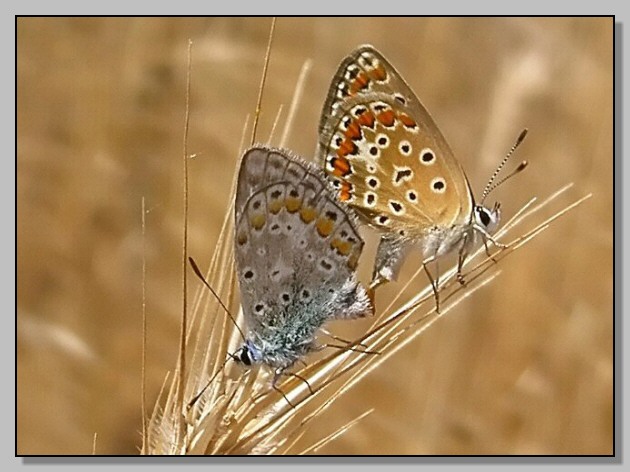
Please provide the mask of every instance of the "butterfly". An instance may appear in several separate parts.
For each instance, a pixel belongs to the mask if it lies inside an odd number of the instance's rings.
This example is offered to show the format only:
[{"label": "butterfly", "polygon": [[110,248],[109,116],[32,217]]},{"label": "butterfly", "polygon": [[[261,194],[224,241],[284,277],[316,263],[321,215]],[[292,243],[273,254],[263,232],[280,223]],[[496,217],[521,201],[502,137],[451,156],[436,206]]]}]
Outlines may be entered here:
[{"label": "butterfly", "polygon": [[235,201],[235,259],[246,331],[244,344],[231,356],[244,365],[265,364],[274,370],[273,387],[279,377],[296,362],[312,351],[321,348],[315,345],[316,332],[328,321],[334,319],[350,319],[372,315],[373,307],[365,289],[356,279],[356,269],[364,243],[355,226],[355,217],[351,209],[339,202],[321,170],[286,150],[257,146],[246,151],[240,164]]},{"label": "butterfly", "polygon": [[[493,175],[485,189],[480,204],[476,203],[466,174],[430,114],[395,68],[373,46],[365,45],[357,48],[342,61],[333,79],[321,113],[317,157],[336,189],[338,199],[354,208],[365,222],[383,232],[377,252],[370,290],[396,279],[404,259],[411,247],[420,245],[423,255],[423,266],[433,287],[438,313],[439,309],[439,273],[434,279],[426,266],[453,250],[458,250],[458,280],[463,284],[462,268],[469,251],[480,235],[486,247],[488,240],[501,247],[491,236],[500,222],[500,204],[490,208],[483,204],[489,192],[505,180],[492,184],[504,164],[525,136],[526,129]],[[527,163],[523,162],[512,175],[526,167]]]}]

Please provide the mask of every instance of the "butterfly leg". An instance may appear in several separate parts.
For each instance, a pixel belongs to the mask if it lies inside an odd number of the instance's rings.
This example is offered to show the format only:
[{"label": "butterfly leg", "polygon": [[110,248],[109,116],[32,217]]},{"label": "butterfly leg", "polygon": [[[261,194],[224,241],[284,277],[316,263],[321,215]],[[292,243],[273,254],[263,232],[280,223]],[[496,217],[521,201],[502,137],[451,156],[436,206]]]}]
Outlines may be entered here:
[{"label": "butterfly leg", "polygon": [[[334,339],[343,343],[350,344],[354,343],[353,342],[337,336],[331,333],[325,329],[321,327],[320,331],[324,334]],[[367,346],[363,344],[359,343],[358,346],[361,346],[367,348]]]},{"label": "butterfly leg", "polygon": [[506,249],[508,246],[502,243],[501,243],[491,236],[485,229],[480,226],[475,224],[473,227],[473,229],[481,233],[484,239],[484,244],[486,244],[486,249],[487,247],[487,240],[491,241],[493,245],[497,247],[502,249]]},{"label": "butterfly leg", "polygon": [[375,351],[370,351],[363,349],[357,349],[351,346],[348,346],[332,344],[327,343],[316,347],[315,350],[322,350],[328,348],[336,348],[336,349],[352,351],[364,354],[368,354],[379,355],[381,354],[381,352]]},{"label": "butterfly leg", "polygon": [[[434,292],[434,296],[436,304],[436,312],[440,314],[439,289],[439,268],[437,256],[435,255],[423,261],[423,267],[432,286]],[[436,278],[434,279],[430,272],[428,268],[428,263],[435,261],[436,273]]]},{"label": "butterfly leg", "polygon": [[314,391],[311,386],[309,382],[302,376],[298,374],[294,373],[283,373],[284,375],[294,377],[300,380],[305,383],[311,394],[314,394]]},{"label": "butterfly leg", "polygon": [[487,240],[485,237],[483,241],[484,243],[484,245],[485,251],[488,257],[495,263],[497,263],[497,261],[494,257],[494,255],[490,252]]},{"label": "butterfly leg", "polygon": [[291,408],[295,409],[295,405],[293,405],[283,391],[277,386],[277,382],[280,377],[282,376],[284,369],[280,368],[279,368],[274,371],[274,377],[272,381],[272,388],[283,396],[285,400],[291,407]]},{"label": "butterfly leg", "polygon": [[[462,286],[466,285],[462,271],[463,269],[463,265],[467,256],[467,252],[468,232],[463,237],[463,241],[460,247],[458,255],[457,276],[458,281]],[[485,244],[485,239],[484,242]]]},{"label": "butterfly leg", "polygon": [[489,250],[488,241],[492,242],[492,244],[501,249],[506,249],[508,246],[499,242],[495,239],[488,233],[482,228],[476,229],[482,233],[483,240],[485,251],[488,257],[495,263],[498,263],[494,256]]}]

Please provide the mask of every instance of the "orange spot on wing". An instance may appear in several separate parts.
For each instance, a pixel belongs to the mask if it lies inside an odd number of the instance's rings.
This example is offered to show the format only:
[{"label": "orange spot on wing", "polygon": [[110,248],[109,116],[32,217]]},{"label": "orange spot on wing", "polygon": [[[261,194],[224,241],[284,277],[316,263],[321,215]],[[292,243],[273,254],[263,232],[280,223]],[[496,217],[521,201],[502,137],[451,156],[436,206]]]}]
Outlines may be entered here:
[{"label": "orange spot on wing", "polygon": [[297,198],[289,197],[285,200],[286,207],[288,212],[290,213],[294,213],[299,209],[301,205],[301,201]]},{"label": "orange spot on wing", "polygon": [[355,143],[350,139],[345,139],[342,143],[337,151],[337,155],[339,159],[345,158],[345,156],[349,155],[353,155],[357,153],[358,149]]},{"label": "orange spot on wing", "polygon": [[404,113],[400,113],[399,116],[400,121],[402,122],[405,127],[411,128],[415,128],[417,125],[416,121],[408,115]]},{"label": "orange spot on wing", "polygon": [[353,140],[360,139],[362,136],[360,126],[357,120],[353,120],[349,126],[348,127],[345,133],[345,137],[350,139]]},{"label": "orange spot on wing", "polygon": [[347,256],[350,252],[353,246],[353,244],[347,241],[344,241],[334,237],[330,244],[331,248],[335,249],[340,255]]},{"label": "orange spot on wing", "polygon": [[368,127],[369,128],[373,128],[375,120],[373,113],[369,111],[365,111],[365,112],[361,114],[358,118],[358,123],[362,126]]},{"label": "orange spot on wing", "polygon": [[251,225],[254,229],[259,230],[265,225],[266,219],[265,215],[263,214],[256,214],[252,216],[251,215],[250,222]]},{"label": "orange spot on wing", "polygon": [[378,121],[384,125],[384,126],[389,127],[393,126],[395,122],[395,116],[394,112],[390,109],[378,113],[377,117]]},{"label": "orange spot on wing", "polygon": [[366,88],[369,82],[369,79],[366,73],[360,72],[355,78],[350,85],[349,94],[353,95],[365,88]]},{"label": "orange spot on wing", "polygon": [[326,217],[322,217],[317,220],[316,225],[317,230],[319,235],[323,237],[326,237],[331,234],[334,228],[334,221]]},{"label": "orange spot on wing", "polygon": [[342,180],[339,192],[339,199],[342,201],[347,201],[351,198],[352,184],[349,183]]},{"label": "orange spot on wing", "polygon": [[337,157],[332,160],[333,171],[333,175],[340,177],[346,176],[351,173],[351,170],[349,161],[343,157]]},{"label": "orange spot on wing", "polygon": [[387,76],[387,73],[385,69],[382,64],[379,64],[378,66],[370,71],[370,77],[375,80],[378,81],[382,81],[386,80]]},{"label": "orange spot on wing", "polygon": [[300,211],[300,216],[302,221],[307,224],[311,222],[317,217],[318,213],[316,209],[311,207],[303,207]]},{"label": "orange spot on wing", "polygon": [[279,199],[271,201],[270,201],[268,205],[268,208],[271,213],[276,214],[282,209],[283,205],[283,201]]},{"label": "orange spot on wing", "polygon": [[246,233],[244,232],[240,232],[237,237],[237,242],[239,245],[243,245],[247,243],[248,239],[248,237]]}]

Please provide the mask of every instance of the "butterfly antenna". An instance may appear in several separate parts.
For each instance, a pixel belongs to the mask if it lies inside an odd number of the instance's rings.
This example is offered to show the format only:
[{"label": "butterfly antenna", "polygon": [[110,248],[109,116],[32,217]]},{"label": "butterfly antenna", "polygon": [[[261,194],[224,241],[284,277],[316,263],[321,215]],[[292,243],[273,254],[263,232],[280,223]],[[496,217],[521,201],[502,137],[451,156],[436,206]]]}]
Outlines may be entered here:
[{"label": "butterfly antenna", "polygon": [[244,341],[246,340],[245,335],[236,322],[236,320],[215,291],[208,283],[205,279],[197,265],[192,257],[189,257],[188,259],[193,270],[214,296],[230,318]]},{"label": "butterfly antenna", "polygon": [[514,152],[522,142],[527,134],[528,130],[526,127],[520,133],[515,143],[501,162],[490,178],[483,192],[481,200],[482,205],[489,193],[495,189],[504,182],[526,168],[529,162],[524,161],[510,174],[493,185],[495,180],[503,168]]},{"label": "butterfly antenna", "polygon": [[228,353],[228,357],[217,371],[208,381],[205,386],[201,389],[199,393],[190,400],[187,405],[187,410],[190,410],[192,407],[200,398],[222,370],[224,368],[228,361],[235,358],[235,355],[231,353]]}]

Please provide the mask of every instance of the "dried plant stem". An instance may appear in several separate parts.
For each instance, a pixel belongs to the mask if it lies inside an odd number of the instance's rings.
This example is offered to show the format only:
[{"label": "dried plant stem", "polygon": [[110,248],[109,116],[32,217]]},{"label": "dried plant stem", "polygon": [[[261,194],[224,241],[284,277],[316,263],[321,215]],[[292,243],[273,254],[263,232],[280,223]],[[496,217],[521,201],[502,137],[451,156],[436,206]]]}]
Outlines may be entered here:
[{"label": "dried plant stem", "polygon": [[269,137],[267,143],[268,144],[270,145],[273,139],[277,125],[280,119],[281,114],[283,110],[283,106],[284,105],[280,104],[270,132]]},{"label": "dried plant stem", "polygon": [[374,409],[370,409],[360,415],[340,428],[336,431],[327,436],[316,443],[310,446],[299,453],[301,455],[305,455],[312,452],[317,452],[318,449],[331,442],[335,439],[340,436],[374,411]]},{"label": "dried plant stem", "polygon": [[307,77],[312,67],[312,60],[309,59],[305,61],[302,66],[298,80],[296,84],[288,114],[283,131],[279,146],[282,148],[286,146],[286,142],[291,131],[298,105],[301,101],[306,82]]},{"label": "dried plant stem", "polygon": [[[188,238],[188,140],[190,105],[190,90],[191,74],[192,52],[192,40],[188,41],[186,92],[183,149],[183,225],[182,248],[182,311],[180,341],[178,375],[179,382],[178,382],[176,410],[183,411],[184,407],[184,395],[186,379],[186,344],[187,322],[187,270],[188,250],[187,246]],[[185,433],[183,420],[179,419],[177,422],[179,426],[178,431],[178,442],[182,441]]]},{"label": "dried plant stem", "polygon": [[147,329],[146,306],[146,215],[145,198],[142,196],[141,208],[142,214],[141,218],[142,236],[142,347],[141,370],[141,399],[142,421],[142,451],[147,449],[148,436],[147,423],[148,420],[146,406],[146,364],[147,342]]},{"label": "dried plant stem", "polygon": [[251,140],[249,145],[253,145],[256,141],[256,137],[257,127],[261,110],[262,100],[270,57],[273,38],[275,29],[276,17],[273,17],[271,23],[266,54],[265,57],[263,71],[262,75],[254,118]]}]

